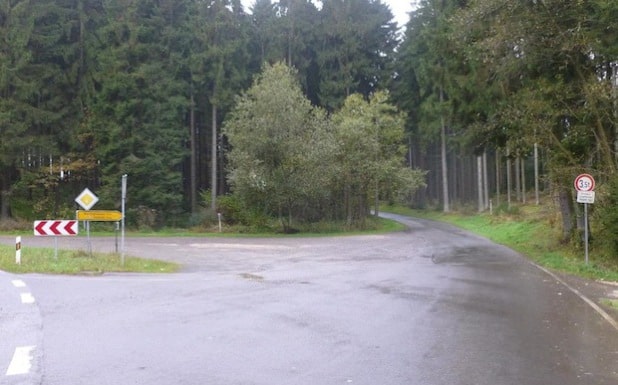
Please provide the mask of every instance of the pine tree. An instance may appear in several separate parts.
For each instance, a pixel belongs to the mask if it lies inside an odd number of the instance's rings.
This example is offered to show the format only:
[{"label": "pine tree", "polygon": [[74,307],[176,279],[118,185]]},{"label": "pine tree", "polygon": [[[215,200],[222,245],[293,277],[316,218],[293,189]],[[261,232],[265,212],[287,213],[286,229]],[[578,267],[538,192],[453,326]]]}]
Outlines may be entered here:
[{"label": "pine tree", "polygon": [[390,64],[394,57],[394,52],[398,44],[396,24],[388,7],[379,1],[359,0],[350,1],[340,0],[322,1],[321,17],[322,21],[319,33],[318,63],[320,72],[319,104],[330,110],[339,109],[346,97],[354,93],[360,93],[366,97],[375,91],[388,86],[392,74]]},{"label": "pine tree", "polygon": [[179,79],[182,68],[178,68],[172,56],[176,47],[170,39],[169,29],[175,16],[173,2],[135,1],[115,0],[109,2],[107,10],[110,23],[101,32],[105,39],[106,48],[99,56],[101,69],[97,77],[99,91],[93,104],[92,118],[88,123],[95,137],[96,150],[101,162],[102,181],[101,196],[109,205],[117,202],[118,188],[121,175],[128,173],[131,201],[147,210],[156,210],[157,222],[148,224],[162,224],[165,218],[172,218],[183,210],[182,177],[182,164],[186,155],[185,145],[187,138],[185,122],[188,108],[187,86]]}]

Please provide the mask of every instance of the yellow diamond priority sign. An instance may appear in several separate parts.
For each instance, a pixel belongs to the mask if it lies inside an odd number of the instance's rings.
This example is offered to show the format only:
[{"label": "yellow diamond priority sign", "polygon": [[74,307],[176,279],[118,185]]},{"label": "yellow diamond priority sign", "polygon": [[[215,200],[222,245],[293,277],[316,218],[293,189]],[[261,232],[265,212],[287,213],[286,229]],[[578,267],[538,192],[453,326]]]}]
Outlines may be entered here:
[{"label": "yellow diamond priority sign", "polygon": [[85,188],[79,195],[75,200],[75,202],[79,204],[84,210],[89,210],[98,202],[99,198],[91,191],[87,188]]}]

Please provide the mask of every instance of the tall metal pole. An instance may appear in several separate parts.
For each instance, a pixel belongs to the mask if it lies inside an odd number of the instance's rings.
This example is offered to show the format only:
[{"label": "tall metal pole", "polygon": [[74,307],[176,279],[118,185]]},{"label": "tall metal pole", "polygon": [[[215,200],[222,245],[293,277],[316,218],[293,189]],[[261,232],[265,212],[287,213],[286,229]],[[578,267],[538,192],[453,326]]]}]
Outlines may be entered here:
[{"label": "tall metal pole", "polygon": [[484,209],[484,197],[483,184],[482,157],[479,155],[477,155],[477,186],[478,192],[477,190],[478,200],[478,212],[482,212]]},{"label": "tall metal pole", "polygon": [[488,175],[487,154],[487,149],[484,149],[483,156],[482,154],[483,160],[483,179],[484,201],[484,209],[488,209],[490,204],[489,195],[489,182]]},{"label": "tall metal pole", "polygon": [[506,152],[506,167],[507,189],[507,202],[509,210],[511,207],[511,190],[512,188],[511,183],[512,185],[511,176],[511,167],[510,150],[508,146],[507,145]]},{"label": "tall metal pole", "polygon": [[122,213],[121,224],[121,265],[125,266],[124,265],[125,257],[125,204],[126,200],[127,180],[127,174],[122,175],[121,190],[121,209]]},{"label": "tall metal pole", "polygon": [[90,234],[90,221],[86,221],[85,223],[87,234],[87,240],[88,254],[91,258],[92,256],[92,244]]},{"label": "tall metal pole", "polygon": [[612,70],[612,98],[614,102],[614,136],[615,136],[614,143],[614,154],[616,163],[618,164],[618,136],[616,136],[618,133],[618,62],[611,62]]},{"label": "tall metal pole", "polygon": [[534,142],[534,171],[535,197],[535,201],[536,205],[540,205],[539,190],[539,163],[538,144]]},{"label": "tall metal pole", "polygon": [[588,220],[588,203],[584,203],[584,217],[585,237],[585,264],[588,265],[589,261],[589,241]]}]

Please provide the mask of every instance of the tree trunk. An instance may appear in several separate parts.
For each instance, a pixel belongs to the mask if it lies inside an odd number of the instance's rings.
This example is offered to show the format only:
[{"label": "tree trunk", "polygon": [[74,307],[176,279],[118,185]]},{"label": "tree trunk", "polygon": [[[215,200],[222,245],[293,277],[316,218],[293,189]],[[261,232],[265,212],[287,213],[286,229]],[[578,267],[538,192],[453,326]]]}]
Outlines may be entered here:
[{"label": "tree trunk", "polygon": [[9,201],[10,191],[9,172],[7,172],[3,175],[0,175],[0,220],[4,220],[9,219],[11,214],[10,209]]},{"label": "tree trunk", "polygon": [[618,166],[618,62],[612,62],[612,96],[614,103],[614,150],[615,162]]},{"label": "tree trunk", "polygon": [[526,201],[526,187],[525,166],[525,158],[520,158],[521,167],[521,191],[522,201],[525,205]]},{"label": "tree trunk", "polygon": [[574,223],[575,223],[573,215],[574,210],[573,203],[571,195],[570,190],[561,187],[558,194],[559,206],[562,219],[562,242],[566,243],[570,241],[575,228]]},{"label": "tree trunk", "polygon": [[217,161],[218,153],[217,149],[218,145],[217,115],[217,107],[214,103],[212,106],[212,132],[211,163],[211,209],[214,210],[216,209],[216,201],[218,184],[217,181]]},{"label": "tree trunk", "polygon": [[191,212],[195,212],[197,207],[197,152],[195,122],[195,104],[193,90],[191,90],[190,101],[190,171],[190,204]]},{"label": "tree trunk", "polygon": [[2,189],[2,191],[0,191],[0,220],[5,220],[9,218],[10,216],[9,203],[9,191]]},{"label": "tree trunk", "polygon": [[522,201],[521,192],[521,173],[520,164],[521,166],[520,156],[517,156],[514,161],[515,169],[514,171],[515,175],[515,180],[516,198],[517,202],[521,202]]},{"label": "tree trunk", "polygon": [[290,20],[290,28],[288,32],[287,56],[287,63],[289,67],[293,67],[292,58],[293,42],[295,38],[295,23],[294,21],[296,16],[292,8],[295,2],[290,2],[288,10],[288,20]]},{"label": "tree trunk", "polygon": [[374,198],[375,202],[374,201],[375,206],[374,210],[374,214],[376,217],[379,216],[379,183],[376,179],[375,186],[375,194]]},{"label": "tree trunk", "polygon": [[352,207],[351,186],[346,181],[346,184],[344,188],[344,204],[346,208],[345,211],[346,219],[346,223],[348,227],[350,227],[352,223]]},{"label": "tree trunk", "polygon": [[[445,120],[443,116],[441,118],[441,155],[442,177],[443,203],[443,212],[450,212],[449,198],[448,175],[447,155],[446,146],[446,129]],[[443,90],[440,88],[440,101],[442,104],[444,97]]]},{"label": "tree trunk", "polygon": [[[79,1],[77,5],[77,9],[79,21],[79,67],[77,75],[77,84],[81,85],[85,70],[86,66],[85,59],[85,53],[86,49],[85,44],[85,35],[86,31],[85,26],[87,20],[87,16],[84,11],[84,6],[83,1]],[[83,99],[81,103],[85,103]],[[83,108],[83,104],[81,107]]]}]

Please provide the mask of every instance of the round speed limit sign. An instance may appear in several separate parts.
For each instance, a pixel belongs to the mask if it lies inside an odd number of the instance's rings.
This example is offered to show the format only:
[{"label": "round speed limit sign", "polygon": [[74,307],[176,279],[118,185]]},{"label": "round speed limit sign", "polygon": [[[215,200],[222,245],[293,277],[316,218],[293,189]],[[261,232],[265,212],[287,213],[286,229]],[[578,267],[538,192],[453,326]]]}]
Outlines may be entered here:
[{"label": "round speed limit sign", "polygon": [[591,175],[587,174],[581,174],[576,177],[576,178],[574,182],[575,189],[578,191],[582,191],[586,192],[589,191],[593,191],[595,187],[595,181],[593,177]]}]

